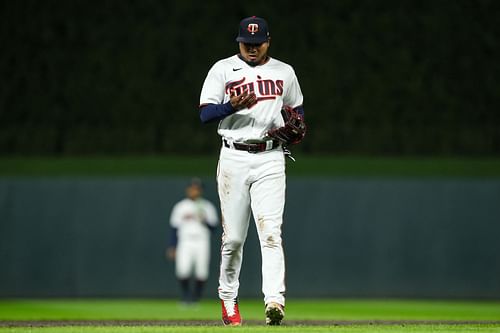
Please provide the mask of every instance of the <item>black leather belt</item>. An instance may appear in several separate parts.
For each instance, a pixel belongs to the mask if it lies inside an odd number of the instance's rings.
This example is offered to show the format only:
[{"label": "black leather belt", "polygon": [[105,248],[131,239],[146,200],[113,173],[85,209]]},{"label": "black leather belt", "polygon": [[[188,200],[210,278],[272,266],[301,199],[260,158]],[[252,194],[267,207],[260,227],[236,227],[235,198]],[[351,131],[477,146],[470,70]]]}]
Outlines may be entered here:
[{"label": "black leather belt", "polygon": [[250,143],[245,143],[233,142],[232,145],[225,139],[223,139],[224,146],[228,148],[233,148],[237,150],[248,151],[246,152],[253,153],[257,153],[272,150],[277,148],[280,144],[280,142],[276,140],[270,140],[262,142]]}]

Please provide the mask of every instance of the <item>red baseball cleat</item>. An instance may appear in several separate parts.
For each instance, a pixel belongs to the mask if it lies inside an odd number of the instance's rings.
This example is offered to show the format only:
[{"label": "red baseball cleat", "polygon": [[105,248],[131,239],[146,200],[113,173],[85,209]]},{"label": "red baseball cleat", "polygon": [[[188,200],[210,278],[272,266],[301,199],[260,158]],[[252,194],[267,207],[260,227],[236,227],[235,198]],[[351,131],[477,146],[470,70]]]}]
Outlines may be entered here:
[{"label": "red baseball cleat", "polygon": [[238,306],[238,302],[235,298],[234,300],[221,300],[222,308],[222,320],[224,324],[224,325],[235,326],[241,326],[242,322]]}]

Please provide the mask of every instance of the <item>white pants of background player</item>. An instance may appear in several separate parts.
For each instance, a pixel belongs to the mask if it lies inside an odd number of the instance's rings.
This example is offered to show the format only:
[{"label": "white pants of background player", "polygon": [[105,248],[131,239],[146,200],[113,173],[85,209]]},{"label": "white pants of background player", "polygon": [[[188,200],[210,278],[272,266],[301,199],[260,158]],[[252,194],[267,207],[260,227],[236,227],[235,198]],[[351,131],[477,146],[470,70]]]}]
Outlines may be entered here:
[{"label": "white pants of background player", "polygon": [[193,238],[179,241],[176,251],[176,277],[182,280],[187,279],[193,275],[198,280],[203,281],[207,280],[209,273],[210,249],[210,242],[208,237],[195,237]]},{"label": "white pants of background player", "polygon": [[280,148],[255,154],[223,147],[220,154],[217,175],[217,183],[221,206],[223,231],[221,253],[221,262],[219,282],[219,297],[223,300],[232,300],[238,296],[239,278],[243,255],[243,248],[247,235],[251,212],[254,218],[260,243],[262,259],[262,289],[265,304],[276,302],[285,306],[285,265],[281,234],[282,217],[284,209],[286,180],[285,173],[285,164],[283,152]]}]

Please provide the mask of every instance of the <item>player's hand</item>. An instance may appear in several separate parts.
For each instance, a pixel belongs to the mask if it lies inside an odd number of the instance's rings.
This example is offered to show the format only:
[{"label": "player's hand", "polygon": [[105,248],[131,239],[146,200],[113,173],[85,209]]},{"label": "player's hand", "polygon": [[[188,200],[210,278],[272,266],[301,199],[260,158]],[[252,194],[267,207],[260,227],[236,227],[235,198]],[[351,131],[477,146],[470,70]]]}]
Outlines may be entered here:
[{"label": "player's hand", "polygon": [[236,94],[236,90],[231,93],[230,102],[231,104],[234,109],[239,110],[246,108],[250,108],[257,103],[257,98],[254,92],[245,91],[239,95]]},{"label": "player's hand", "polygon": [[205,208],[204,210],[202,206],[198,207],[197,211],[199,220],[200,220],[203,224],[206,219],[206,215]]},{"label": "player's hand", "polygon": [[176,248],[174,247],[170,247],[166,249],[166,258],[171,261],[175,261],[176,253]]}]

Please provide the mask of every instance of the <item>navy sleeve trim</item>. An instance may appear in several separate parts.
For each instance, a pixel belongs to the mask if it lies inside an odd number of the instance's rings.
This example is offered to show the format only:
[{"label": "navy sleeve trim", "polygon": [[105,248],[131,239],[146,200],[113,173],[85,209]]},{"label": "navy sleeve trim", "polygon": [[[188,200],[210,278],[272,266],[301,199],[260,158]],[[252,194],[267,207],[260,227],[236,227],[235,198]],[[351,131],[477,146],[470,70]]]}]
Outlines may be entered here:
[{"label": "navy sleeve trim", "polygon": [[230,102],[223,104],[208,104],[200,106],[200,118],[202,123],[207,123],[220,120],[235,112],[236,111],[232,106]]},{"label": "navy sleeve trim", "polygon": [[212,234],[217,228],[218,227],[208,224],[205,220],[204,222],[205,226],[209,229]]},{"label": "navy sleeve trim", "polygon": [[178,242],[177,229],[178,228],[171,227],[170,231],[169,246],[172,247],[176,247]]},{"label": "navy sleeve trim", "polygon": [[304,110],[303,105],[300,105],[294,108],[294,110],[298,113],[304,117],[305,117],[304,114]]}]

